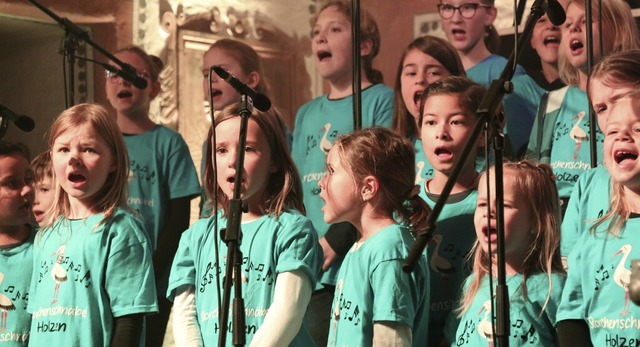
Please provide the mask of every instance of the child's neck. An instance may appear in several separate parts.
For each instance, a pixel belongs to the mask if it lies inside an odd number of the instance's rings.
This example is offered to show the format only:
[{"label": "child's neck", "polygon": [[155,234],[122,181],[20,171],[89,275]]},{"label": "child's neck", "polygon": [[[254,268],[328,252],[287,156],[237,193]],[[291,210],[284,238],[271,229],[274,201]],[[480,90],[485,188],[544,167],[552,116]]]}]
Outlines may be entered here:
[{"label": "child's neck", "polygon": [[71,197],[69,200],[70,206],[70,213],[64,217],[71,220],[85,219],[91,216],[96,214],[94,207],[92,202],[84,201],[80,201]]},{"label": "child's neck", "polygon": [[577,70],[579,71],[579,79],[578,86],[580,90],[585,91],[587,90],[588,76],[586,73],[581,70]]},{"label": "child's neck", "polygon": [[[505,274],[508,276],[517,274],[524,273],[525,268],[522,260],[511,260],[507,259],[505,263]],[[495,277],[498,273],[498,267],[497,260],[494,255],[493,263],[492,266],[492,270]]]},{"label": "child's neck", "polygon": [[634,189],[624,186],[623,185],[624,193],[624,198],[630,210],[629,212],[634,213],[640,213],[640,189]]},{"label": "child's neck", "polygon": [[466,71],[473,67],[484,60],[492,54],[483,44],[479,44],[467,52],[458,51],[461,61],[465,70]]},{"label": "child's neck", "polygon": [[369,238],[374,235],[381,230],[388,226],[396,223],[393,218],[375,213],[372,208],[368,207],[362,212],[360,220],[356,221],[350,221],[359,232],[360,236],[359,242],[361,243],[366,241]]},{"label": "child's neck", "polygon": [[[334,80],[330,81],[330,91],[328,95],[329,99],[340,99],[349,96],[353,95],[353,88],[351,75],[347,77],[349,78],[344,77],[339,80]],[[363,73],[361,76],[361,90],[362,90],[372,85],[372,82],[368,81]]]},{"label": "child's neck", "polygon": [[141,114],[133,115],[135,114],[126,115],[118,112],[117,119],[117,123],[119,128],[122,133],[127,134],[138,134],[143,133],[152,129],[156,124],[148,118],[147,114]]},{"label": "child's neck", "polygon": [[25,224],[24,225],[16,226],[0,227],[0,248],[11,248],[11,246],[16,246],[22,243],[30,234],[30,229],[29,225]]},{"label": "child's neck", "polygon": [[559,72],[557,64],[552,64],[547,62],[541,61],[542,73],[545,79],[548,83],[551,83],[555,81],[559,78]]},{"label": "child's neck", "polygon": [[[475,171],[475,169],[462,170],[451,191],[451,194],[459,193],[477,188],[477,179],[478,175]],[[449,178],[449,173],[439,172],[441,171],[435,171],[434,177],[425,182],[425,190],[429,193],[438,195],[442,193],[444,187]]]}]

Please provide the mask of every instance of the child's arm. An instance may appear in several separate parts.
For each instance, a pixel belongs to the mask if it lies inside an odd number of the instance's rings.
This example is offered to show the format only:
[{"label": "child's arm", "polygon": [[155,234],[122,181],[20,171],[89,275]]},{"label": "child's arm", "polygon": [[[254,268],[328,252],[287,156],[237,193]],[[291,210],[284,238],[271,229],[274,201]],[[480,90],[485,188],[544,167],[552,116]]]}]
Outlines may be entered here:
[{"label": "child's arm", "polygon": [[143,326],[143,314],[132,314],[114,318],[114,329],[111,341],[111,346],[126,347],[130,346],[132,347],[136,347],[140,345],[140,339]]},{"label": "child's arm", "polygon": [[373,341],[373,346],[412,346],[412,331],[410,327],[405,324],[398,322],[384,321],[374,322]]},{"label": "child's arm", "polygon": [[173,332],[175,341],[181,346],[190,347],[202,347],[203,345],[200,333],[195,304],[195,286],[182,286],[175,291],[178,293],[174,299],[173,310]]},{"label": "child's arm", "polygon": [[257,331],[251,343],[251,346],[284,346],[289,345],[300,329],[312,292],[312,283],[307,274],[302,269],[289,272],[284,272],[277,275],[274,293],[274,298],[263,323]]}]

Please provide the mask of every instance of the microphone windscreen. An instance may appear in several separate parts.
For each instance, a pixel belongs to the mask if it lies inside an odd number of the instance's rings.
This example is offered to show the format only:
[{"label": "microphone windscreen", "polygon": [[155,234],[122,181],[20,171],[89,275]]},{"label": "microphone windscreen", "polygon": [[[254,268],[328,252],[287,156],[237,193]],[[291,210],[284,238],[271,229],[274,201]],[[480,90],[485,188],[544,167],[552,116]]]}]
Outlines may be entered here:
[{"label": "microphone windscreen", "polygon": [[35,124],[34,120],[27,116],[22,115],[18,117],[18,118],[14,123],[17,127],[26,132],[29,132],[33,130],[35,126]]},{"label": "microphone windscreen", "polygon": [[271,107],[271,103],[270,99],[266,96],[260,93],[256,93],[256,95],[253,101],[254,107],[263,112],[264,112],[268,111]]},{"label": "microphone windscreen", "polygon": [[563,24],[566,19],[566,15],[564,10],[561,4],[556,0],[545,0],[543,4],[544,10],[547,15],[549,19],[555,26],[559,26]]}]

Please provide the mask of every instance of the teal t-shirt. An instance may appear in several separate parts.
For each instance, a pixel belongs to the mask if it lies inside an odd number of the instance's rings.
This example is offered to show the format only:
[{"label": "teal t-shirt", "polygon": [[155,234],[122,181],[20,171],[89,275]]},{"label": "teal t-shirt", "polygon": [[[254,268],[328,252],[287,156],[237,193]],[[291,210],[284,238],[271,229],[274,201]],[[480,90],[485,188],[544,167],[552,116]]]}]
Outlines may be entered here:
[{"label": "teal t-shirt", "polygon": [[434,169],[428,160],[425,153],[421,139],[418,138],[413,140],[415,152],[415,158],[416,166],[415,164],[416,172],[416,177],[415,184],[420,185],[427,180],[433,177],[434,173]]},{"label": "teal t-shirt", "polygon": [[28,309],[33,318],[30,333],[30,346],[109,346],[114,332],[114,318],[135,314],[150,314],[158,311],[150,247],[142,222],[129,211],[118,209],[108,221],[98,226],[105,216],[98,213],[85,219],[71,220],[59,218],[52,227],[40,230],[36,238],[33,249],[33,264],[34,268],[29,295]]},{"label": "teal t-shirt", "polygon": [[31,227],[30,234],[24,242],[16,247],[9,249],[0,249],[0,310],[2,313],[2,320],[0,326],[0,346],[7,347],[23,347],[28,345],[29,332],[31,324],[31,314],[27,312],[27,307],[29,296],[29,292],[33,268],[33,243],[36,232],[34,227]]},{"label": "teal t-shirt", "polygon": [[619,237],[606,233],[607,223],[602,224],[595,233],[589,233],[587,224],[568,259],[568,276],[558,313],[558,321],[582,319],[587,324],[593,346],[634,346],[640,338],[640,307],[630,301],[628,293],[631,272],[630,267],[632,260],[640,258],[640,240],[637,235],[640,225],[640,218],[636,217],[629,219]]},{"label": "teal t-shirt", "polygon": [[[591,168],[590,151],[589,124],[589,107],[586,93],[578,88],[573,86],[568,88],[563,100],[557,109],[547,110],[546,118],[555,118],[554,124],[548,129],[546,124],[543,131],[553,131],[550,144],[543,144],[550,147],[549,163],[556,177],[556,184],[561,198],[569,198],[573,188],[580,175]],[[600,130],[596,127],[596,145],[599,165],[603,162],[603,146],[604,136]],[[533,129],[531,137],[538,137],[538,129]]]},{"label": "teal t-shirt", "polygon": [[610,198],[611,178],[605,166],[598,166],[582,174],[574,187],[562,222],[561,231],[561,255],[566,266],[566,258],[579,240],[582,233],[589,231],[585,227],[608,212],[610,205]]},{"label": "teal t-shirt", "polygon": [[[514,87],[513,92],[504,96],[502,104],[506,118],[506,123],[504,127],[504,133],[509,135],[509,139],[515,154],[527,143],[535,117],[540,98],[544,92],[526,73],[523,67],[517,64],[512,80]],[[467,77],[489,89],[492,82],[500,77],[508,61],[507,59],[499,55],[492,54],[481,62],[466,70]]]},{"label": "teal t-shirt", "polygon": [[128,205],[139,212],[143,216],[146,228],[150,238],[152,250],[155,251],[161,230],[166,222],[169,200],[184,197],[195,197],[200,195],[201,191],[195,167],[187,146],[184,140],[180,134],[161,125],[157,125],[153,129],[143,133],[134,135],[124,135],[124,139],[127,146],[130,159],[130,171]]},{"label": "teal t-shirt", "polygon": [[[555,331],[556,317],[565,279],[564,275],[552,273],[550,284],[548,274],[544,273],[537,273],[528,277],[526,281],[526,298],[523,293],[524,277],[520,274],[508,276],[506,283],[509,295],[509,346],[531,346],[548,347],[556,345],[556,335]],[[468,310],[460,317],[454,335],[449,334],[454,330],[448,330],[457,325],[448,326],[447,335],[451,346],[467,346],[471,347],[486,346],[492,346],[495,340],[492,331],[492,314],[494,306],[491,299],[488,276],[484,276],[480,288]],[[466,291],[474,276],[473,274],[465,283],[464,290]],[[495,277],[493,281],[494,286],[498,283]],[[551,284],[551,291],[549,296],[549,288]]]},{"label": "teal t-shirt", "polygon": [[[426,254],[430,277],[430,287],[431,291],[429,325],[429,345],[438,345],[444,337],[443,332],[447,318],[453,309],[457,307],[461,287],[465,279],[471,274],[471,267],[467,257],[477,239],[474,224],[474,214],[476,207],[477,191],[476,189],[451,195],[444,206],[436,222],[436,228],[431,241],[426,249]],[[423,185],[420,195],[432,209],[440,195],[427,193]]]},{"label": "teal t-shirt", "polygon": [[402,266],[414,241],[413,236],[407,228],[399,225],[391,225],[382,229],[363,242],[355,243],[346,256],[340,269],[332,306],[328,346],[371,346],[373,339],[373,326],[375,322],[385,321],[402,323],[412,328],[413,346],[426,346],[429,296],[429,274],[426,270],[426,263],[424,257],[420,258],[412,272],[407,274],[402,270]]},{"label": "teal t-shirt", "polygon": [[[321,210],[324,203],[319,196],[320,190],[318,182],[326,174],[326,156],[336,138],[340,135],[352,132],[354,128],[353,119],[353,97],[349,96],[344,98],[333,100],[324,95],[304,104],[298,111],[296,116],[292,147],[292,156],[301,177],[303,188],[303,197],[307,216],[312,222],[319,236],[323,238],[330,226],[324,222],[324,216]],[[361,97],[362,128],[377,126],[391,127],[393,111],[393,91],[383,84],[375,84],[363,90]],[[337,260],[322,276],[321,283],[335,285],[335,278],[341,262]]]},{"label": "teal t-shirt", "polygon": [[[276,279],[280,273],[300,270],[307,274],[313,287],[322,265],[322,251],[319,245],[317,235],[310,221],[298,212],[290,211],[281,213],[279,218],[267,215],[253,221],[241,224],[242,237],[241,248],[243,256],[243,274],[242,293],[244,300],[246,316],[246,343],[249,344],[264,321],[265,316],[273,300]],[[220,286],[226,267],[227,246],[213,233],[215,215],[205,219],[200,219],[182,235],[169,278],[169,287],[166,295],[171,301],[175,297],[177,289],[182,286],[194,286],[197,320],[204,346],[217,346],[220,328],[218,317],[218,297],[222,297],[222,288],[217,288],[216,274],[220,274]],[[290,346],[308,346],[313,344],[308,331],[306,319],[304,319],[302,326]],[[218,229],[225,228],[227,221],[219,211]],[[227,345],[232,345],[231,332],[227,332]],[[214,249],[216,243],[220,252],[216,255]],[[228,322],[230,328],[233,320],[230,314]]]}]

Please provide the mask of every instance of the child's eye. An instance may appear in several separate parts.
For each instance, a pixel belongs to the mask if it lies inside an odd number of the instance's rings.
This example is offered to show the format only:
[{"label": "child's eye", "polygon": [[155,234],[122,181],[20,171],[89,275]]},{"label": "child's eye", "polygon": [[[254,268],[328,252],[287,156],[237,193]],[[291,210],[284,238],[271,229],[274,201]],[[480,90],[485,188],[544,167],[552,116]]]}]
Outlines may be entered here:
[{"label": "child's eye", "polygon": [[607,107],[603,105],[596,105],[594,109],[594,110],[598,115],[601,114],[607,110]]},{"label": "child's eye", "polygon": [[86,148],[85,147],[84,152],[89,153],[94,153],[96,152],[95,149],[91,148]]},{"label": "child's eye", "polygon": [[254,152],[255,150],[254,148],[250,146],[246,146],[245,149],[246,152]]},{"label": "child's eye", "polygon": [[331,30],[331,32],[338,33],[342,31],[343,30],[339,27],[332,27]]},{"label": "child's eye", "polygon": [[460,120],[455,119],[451,121],[451,124],[454,125],[461,125],[465,123],[461,120]]},{"label": "child's eye", "polygon": [[224,147],[217,147],[215,152],[219,154],[223,154],[227,153],[227,149]]},{"label": "child's eye", "polygon": [[486,207],[487,206],[486,202],[478,202],[477,205],[478,208]]},{"label": "child's eye", "polygon": [[436,124],[437,123],[433,120],[426,120],[422,123],[425,125],[430,126],[435,126]]}]

